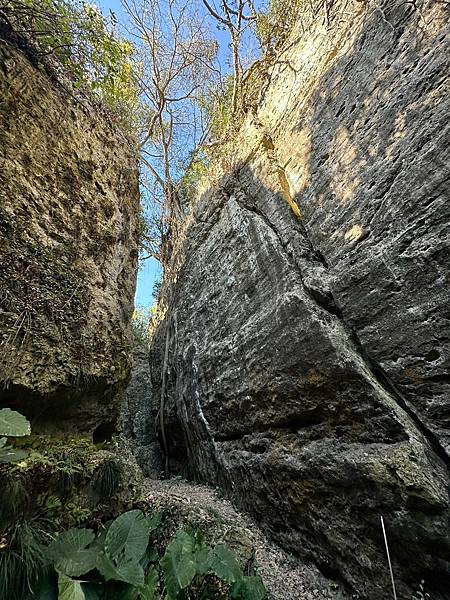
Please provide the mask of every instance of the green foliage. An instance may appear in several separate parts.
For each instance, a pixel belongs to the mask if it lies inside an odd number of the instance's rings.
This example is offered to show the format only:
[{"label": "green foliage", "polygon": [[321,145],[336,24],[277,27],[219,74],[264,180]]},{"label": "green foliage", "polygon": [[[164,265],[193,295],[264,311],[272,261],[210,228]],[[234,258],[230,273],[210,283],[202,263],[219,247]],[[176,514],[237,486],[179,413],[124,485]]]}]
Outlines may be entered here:
[{"label": "green foliage", "polygon": [[[193,597],[203,600],[211,600],[215,598],[230,598],[238,600],[263,600],[267,595],[260,578],[245,576],[236,559],[227,547],[221,544],[211,548],[204,543],[200,535],[179,531],[167,546],[164,556],[160,559],[158,553],[149,545],[150,535],[160,524],[160,516],[147,517],[139,510],[132,510],[121,515],[109,524],[97,535],[90,529],[72,529],[61,534],[42,551],[44,558],[58,576],[58,600],[163,600],[186,600]],[[55,588],[54,579],[43,573],[38,599],[50,598]]]},{"label": "green foliage", "polygon": [[79,576],[90,571],[95,567],[97,555],[95,551],[87,548],[94,540],[95,536],[92,530],[88,529],[71,529],[60,534],[48,547],[46,553],[47,557],[54,565],[56,570],[68,576]]},{"label": "green foliage", "polygon": [[235,583],[243,579],[243,575],[239,564],[234,556],[228,548],[222,544],[223,545],[218,545],[210,552],[209,561],[209,568],[220,578],[230,585]]},{"label": "green foliage", "polygon": [[232,75],[227,75],[221,91],[215,88],[211,88],[208,93],[199,100],[200,107],[204,110],[207,120],[210,125],[210,134],[213,140],[217,140],[221,139],[230,126],[232,114],[232,97],[233,93],[234,79]]},{"label": "green foliage", "polygon": [[192,154],[188,167],[184,171],[183,176],[179,182],[178,187],[180,197],[181,197],[183,206],[189,206],[190,203],[195,195],[199,183],[206,174],[210,163],[210,159],[206,152],[199,146]]},{"label": "green foliage", "polygon": [[29,500],[27,491],[22,476],[16,473],[5,473],[1,476],[0,495],[0,530],[6,529],[10,525],[18,520],[23,513]]},{"label": "green foliage", "polygon": [[182,530],[168,546],[165,554],[161,561],[167,589],[169,600],[177,598],[180,592],[189,586],[197,572],[197,563],[195,549],[195,542],[194,538]]},{"label": "green foliage", "polygon": [[2,533],[0,549],[0,598],[11,600],[24,600],[44,568],[45,564],[42,547],[48,536],[45,523],[36,519],[29,521],[24,521],[11,527]]},{"label": "green foliage", "polygon": [[22,461],[0,466],[0,530],[22,520],[45,514],[53,523],[55,530],[80,525],[92,516],[92,508],[87,506],[89,499],[87,491],[83,492],[91,478],[96,463],[90,458],[96,449],[91,440],[84,438],[55,437],[32,435],[17,439],[14,443],[22,452]]},{"label": "green foliage", "polygon": [[[30,424],[26,418],[19,413],[8,408],[0,409],[0,436],[17,437],[29,436],[31,432]],[[12,446],[8,445],[6,437],[0,437],[0,463],[9,463],[19,461],[26,457],[27,453],[13,448]]]},{"label": "green foliage", "polygon": [[311,10],[312,4],[304,1],[306,0],[271,0],[266,11],[259,13],[257,21],[257,35],[263,48],[267,50],[279,46],[285,41],[295,24],[298,20],[303,9]]},{"label": "green foliage", "polygon": [[147,308],[140,306],[136,307],[132,316],[132,327],[135,338],[139,341],[143,343],[148,341],[150,324],[154,314],[154,307]]},{"label": "green foliage", "polygon": [[83,591],[82,586],[80,582],[72,579],[61,573],[59,573],[58,582],[58,600],[85,600],[85,595]]},{"label": "green foliage", "polygon": [[100,498],[104,498],[112,496],[119,487],[122,481],[123,477],[122,467],[115,459],[111,458],[104,461],[95,469],[92,479],[91,484],[94,490]]},{"label": "green foliage", "polygon": [[231,598],[242,600],[263,600],[266,596],[264,585],[259,577],[251,577],[245,576],[237,560],[228,548],[222,543],[210,549],[198,538],[181,530],[167,548],[165,554],[161,560],[168,600],[175,600],[182,597],[183,591],[193,583],[200,589],[204,589],[204,582],[213,576],[228,584]]},{"label": "green foliage", "polygon": [[30,424],[26,418],[19,413],[8,408],[0,409],[0,436],[12,437],[11,436],[17,437],[30,435],[31,431]]},{"label": "green foliage", "polygon": [[113,559],[118,559],[122,554],[128,560],[134,560],[138,562],[144,554],[147,547],[149,534],[154,524],[151,519],[145,517],[141,511],[137,510],[133,510],[123,514],[116,519],[111,525],[107,533],[105,543],[105,552]]},{"label": "green foliage", "polygon": [[26,30],[26,38],[34,53],[35,57],[61,76],[61,69],[74,90],[88,90],[116,110],[137,106],[137,91],[133,82],[132,67],[133,47],[131,43],[116,36],[113,31],[114,19],[108,21],[94,4],[77,0],[8,0],[2,8],[0,16],[4,16],[12,26],[14,32],[21,34]]}]

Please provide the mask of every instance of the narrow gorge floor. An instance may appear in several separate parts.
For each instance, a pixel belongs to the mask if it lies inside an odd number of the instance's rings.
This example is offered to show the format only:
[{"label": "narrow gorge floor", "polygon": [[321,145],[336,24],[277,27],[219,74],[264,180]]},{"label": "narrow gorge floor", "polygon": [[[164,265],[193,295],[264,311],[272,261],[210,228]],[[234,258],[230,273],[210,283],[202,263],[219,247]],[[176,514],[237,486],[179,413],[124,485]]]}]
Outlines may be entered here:
[{"label": "narrow gorge floor", "polygon": [[215,523],[221,528],[221,534],[230,546],[236,545],[246,546],[251,555],[249,561],[256,569],[263,580],[272,600],[344,600],[345,597],[334,583],[326,579],[314,566],[302,564],[297,558],[284,551],[268,539],[251,518],[237,511],[229,501],[220,497],[220,491],[206,486],[188,482],[179,478],[165,480],[146,479],[143,488],[144,501],[160,509],[169,508],[185,514],[185,523],[208,526]]}]

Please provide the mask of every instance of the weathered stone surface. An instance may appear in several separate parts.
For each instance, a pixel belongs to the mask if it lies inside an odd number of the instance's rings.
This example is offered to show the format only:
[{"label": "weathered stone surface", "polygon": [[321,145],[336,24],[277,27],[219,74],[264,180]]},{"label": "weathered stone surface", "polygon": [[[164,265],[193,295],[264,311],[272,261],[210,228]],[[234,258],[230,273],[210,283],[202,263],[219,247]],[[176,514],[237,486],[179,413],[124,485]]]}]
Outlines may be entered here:
[{"label": "weathered stone surface", "polygon": [[[167,330],[170,344],[165,422],[172,467],[199,479],[222,484],[229,494],[258,518],[284,546],[317,563],[325,574],[344,581],[352,593],[375,600],[391,595],[379,517],[385,519],[400,597],[410,598],[422,578],[432,598],[450,598],[449,473],[449,327],[448,300],[449,196],[447,148],[449,95],[444,82],[449,69],[448,22],[443,4],[424,1],[419,7],[399,1],[363,2],[334,2],[328,30],[318,16],[300,37],[300,26],[275,68],[258,112],[247,120],[223,178],[197,201],[188,220],[185,241],[174,259],[179,263],[175,284],[166,283],[171,306],[152,343],[154,394],[158,398]],[[299,220],[291,209],[294,199],[304,215]]]},{"label": "weathered stone surface", "polygon": [[97,439],[110,436],[118,413],[119,401],[129,369],[129,322],[133,306],[137,261],[137,220],[139,199],[137,161],[130,144],[108,117],[74,100],[9,44],[2,40],[0,49],[0,405],[12,405],[33,418],[33,427],[82,428],[90,432],[98,427]]},{"label": "weathered stone surface", "polygon": [[157,438],[156,423],[156,415],[153,409],[151,376],[146,343],[136,341],[133,348],[133,357],[131,375],[126,391],[126,397],[122,411],[122,418],[123,432],[129,443],[130,448],[143,472],[147,476],[159,478],[163,470],[162,466],[160,446]]}]

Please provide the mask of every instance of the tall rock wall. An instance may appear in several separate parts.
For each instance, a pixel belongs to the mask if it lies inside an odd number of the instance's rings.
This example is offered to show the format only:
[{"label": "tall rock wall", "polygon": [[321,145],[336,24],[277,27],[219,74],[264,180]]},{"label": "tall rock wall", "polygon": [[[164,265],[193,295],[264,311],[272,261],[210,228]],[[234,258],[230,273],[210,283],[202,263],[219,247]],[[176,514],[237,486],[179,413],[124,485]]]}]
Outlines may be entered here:
[{"label": "tall rock wall", "polygon": [[449,475],[450,405],[449,236],[448,87],[448,6],[442,2],[340,1],[315,4],[317,11],[299,22],[263,87],[259,109],[247,119],[220,178],[211,184],[192,208],[170,282],[166,281],[170,307],[154,338],[152,356],[155,402],[159,402],[162,370],[168,374],[163,426],[173,469],[222,485],[241,506],[251,511],[284,546],[319,565],[325,574],[345,583],[350,592],[374,600],[391,596],[380,521],[384,516],[400,598],[410,597],[422,578],[433,599],[450,598]]},{"label": "tall rock wall", "polygon": [[121,394],[129,370],[130,352],[129,325],[133,304],[137,264],[137,225],[139,200],[137,159],[129,142],[109,117],[72,98],[68,92],[31,64],[25,56],[5,41],[0,40],[0,406],[14,407],[31,417],[33,429],[77,428],[96,433],[99,439],[108,437],[114,428]]}]

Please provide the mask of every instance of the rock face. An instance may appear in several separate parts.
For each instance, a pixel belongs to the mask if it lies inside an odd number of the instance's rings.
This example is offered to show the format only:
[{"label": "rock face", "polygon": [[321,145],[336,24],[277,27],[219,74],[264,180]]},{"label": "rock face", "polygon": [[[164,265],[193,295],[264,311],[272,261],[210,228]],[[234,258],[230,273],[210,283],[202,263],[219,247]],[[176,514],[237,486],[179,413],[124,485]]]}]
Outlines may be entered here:
[{"label": "rock face", "polygon": [[137,160],[130,143],[106,116],[70,98],[65,91],[36,68],[13,46],[0,40],[0,385],[0,406],[13,406],[33,419],[33,428],[82,428],[95,433],[98,440],[108,437],[114,428],[124,383],[129,371],[130,321],[134,294],[137,264],[137,225],[139,201]]},{"label": "rock face", "polygon": [[122,418],[123,432],[135,457],[137,462],[145,475],[158,479],[162,472],[161,452],[156,430],[156,415],[151,401],[152,395],[151,375],[148,357],[148,350],[145,342],[136,341],[133,350],[133,360],[130,379],[126,391],[126,397],[122,410]]},{"label": "rock face", "polygon": [[178,251],[175,282],[166,281],[170,307],[154,338],[151,357],[156,402],[160,394],[162,370],[167,372],[164,427],[172,469],[221,485],[243,507],[251,511],[283,546],[316,563],[324,574],[344,582],[349,592],[373,600],[391,596],[379,515],[385,520],[399,597],[410,598],[422,578],[433,599],[450,598],[449,473],[450,409],[449,337],[449,255],[448,90],[444,83],[449,70],[448,17],[444,4],[428,1],[416,5],[399,1],[333,2],[327,16],[320,7],[310,23],[300,22],[269,76],[257,111],[246,122],[223,174],[196,202],[186,223],[185,240]]}]

